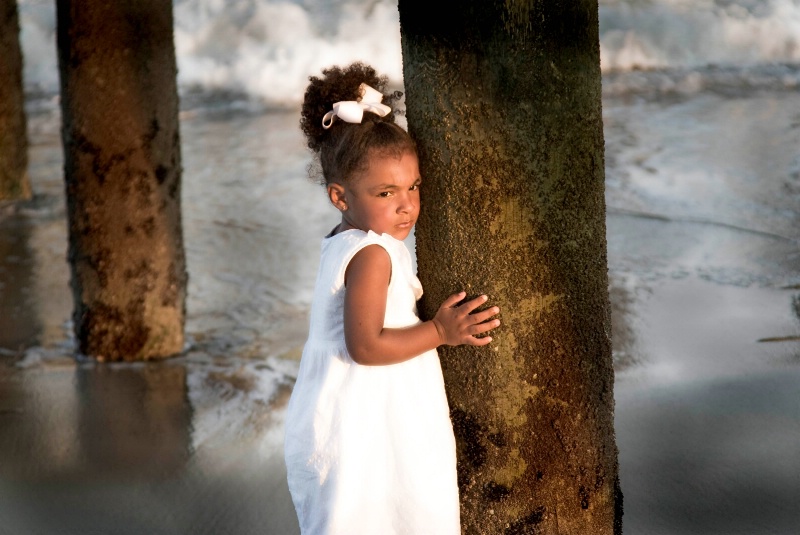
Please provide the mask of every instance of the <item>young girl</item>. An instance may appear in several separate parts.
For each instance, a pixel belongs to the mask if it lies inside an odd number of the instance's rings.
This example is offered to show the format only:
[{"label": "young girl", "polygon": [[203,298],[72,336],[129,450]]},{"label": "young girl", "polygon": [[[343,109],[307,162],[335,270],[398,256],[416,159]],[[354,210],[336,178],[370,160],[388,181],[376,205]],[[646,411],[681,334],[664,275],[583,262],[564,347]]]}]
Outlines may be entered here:
[{"label": "young girl", "polygon": [[447,298],[431,321],[420,322],[415,309],[423,290],[412,269],[409,253],[402,241],[410,234],[419,214],[420,177],[415,143],[396,123],[381,91],[387,82],[370,67],[357,63],[343,69],[335,67],[323,71],[323,78],[311,77],[304,99],[301,124],[310,148],[318,154],[329,199],[341,213],[341,221],[322,241],[321,261],[312,305],[309,337],[302,355],[299,373],[287,411],[285,448],[288,482],[303,534],[379,535],[406,534],[450,535],[460,533],[454,437],[436,348],[443,344],[486,345],[492,341],[490,336],[476,337],[498,326],[497,307],[474,311],[488,300],[485,295],[464,302],[464,291]]}]

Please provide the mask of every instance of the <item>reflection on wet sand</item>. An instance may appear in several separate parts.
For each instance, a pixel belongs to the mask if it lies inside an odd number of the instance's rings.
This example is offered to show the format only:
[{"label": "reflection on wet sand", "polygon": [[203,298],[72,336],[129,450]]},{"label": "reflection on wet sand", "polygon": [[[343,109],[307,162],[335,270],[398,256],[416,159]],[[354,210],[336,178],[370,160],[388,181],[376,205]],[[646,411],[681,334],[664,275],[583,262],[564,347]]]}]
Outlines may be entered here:
[{"label": "reflection on wet sand", "polygon": [[120,475],[140,477],[150,479],[168,477],[184,468],[191,452],[191,410],[186,393],[186,370],[181,366],[156,366],[146,365],[140,369],[110,368],[99,366],[95,369],[78,367],[75,379],[81,409],[78,413],[78,439],[83,459],[91,459],[84,467],[90,477],[115,477]]},{"label": "reflection on wet sand", "polygon": [[37,303],[31,292],[34,285],[33,277],[34,271],[32,267],[34,255],[29,246],[31,227],[19,221],[13,221],[3,225],[0,234],[0,303],[0,347],[12,351],[30,346],[39,342],[42,323],[35,310]]},{"label": "reflection on wet sand", "polygon": [[[270,364],[264,360],[248,362],[238,359],[216,362],[203,353],[167,362],[140,364],[77,364],[71,359],[51,353],[21,369],[7,358],[0,362],[0,535],[39,535],[93,533],[113,533],[117,535],[223,535],[227,534],[292,535],[298,531],[285,479],[281,449],[283,415],[290,388],[267,374],[269,387],[262,383],[258,370]],[[279,370],[273,370],[275,378],[285,375]]]},{"label": "reflection on wet sand", "polygon": [[616,372],[635,366],[641,359],[640,351],[637,346],[636,333],[634,322],[636,320],[633,308],[635,300],[635,289],[626,285],[626,279],[623,274],[611,273],[609,277],[609,296],[611,313],[613,365]]},{"label": "reflection on wet sand", "polygon": [[0,458],[6,460],[0,467],[3,478],[20,481],[76,481],[156,479],[168,477],[184,468],[191,453],[191,411],[186,392],[186,370],[180,366],[147,365],[126,368],[89,365],[81,366],[57,361],[23,373],[10,373],[7,365],[3,366],[2,377],[3,395],[0,410]]},{"label": "reflection on wet sand", "polygon": [[48,346],[60,343],[70,336],[67,325],[71,312],[72,302],[68,283],[69,275],[66,262],[66,222],[63,218],[63,214],[53,213],[52,205],[57,203],[59,199],[46,195],[37,195],[33,200],[7,207],[8,213],[0,218],[0,347],[15,350],[37,345]]}]

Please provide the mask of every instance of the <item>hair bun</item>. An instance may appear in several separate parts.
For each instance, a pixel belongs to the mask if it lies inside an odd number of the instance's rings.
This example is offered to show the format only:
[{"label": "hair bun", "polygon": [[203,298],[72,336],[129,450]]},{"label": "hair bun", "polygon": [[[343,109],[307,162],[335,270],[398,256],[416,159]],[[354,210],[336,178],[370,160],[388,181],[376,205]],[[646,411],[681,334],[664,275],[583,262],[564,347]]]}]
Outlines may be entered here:
[{"label": "hair bun", "polygon": [[[301,114],[300,126],[307,139],[307,146],[318,153],[328,135],[343,123],[339,121],[329,130],[324,129],[322,125],[322,119],[327,112],[331,111],[335,102],[357,100],[360,96],[358,92],[361,83],[365,83],[383,93],[388,81],[387,76],[378,76],[374,68],[358,61],[346,67],[333,66],[322,70],[322,77],[312,76],[308,78],[310,82],[305,92]],[[390,113],[383,118],[371,113],[364,113],[364,122],[385,121],[394,122],[394,114]],[[384,95],[383,103],[390,106],[396,98],[396,93],[390,96]]]}]

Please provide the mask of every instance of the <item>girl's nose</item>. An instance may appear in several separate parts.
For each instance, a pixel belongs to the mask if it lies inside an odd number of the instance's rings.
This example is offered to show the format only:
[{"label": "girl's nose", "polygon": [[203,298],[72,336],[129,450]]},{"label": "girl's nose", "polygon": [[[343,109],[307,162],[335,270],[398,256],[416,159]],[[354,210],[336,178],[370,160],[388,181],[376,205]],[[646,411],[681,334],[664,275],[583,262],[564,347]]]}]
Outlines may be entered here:
[{"label": "girl's nose", "polygon": [[398,205],[398,212],[406,213],[415,210],[415,201],[412,195],[406,194],[401,196],[400,201]]}]

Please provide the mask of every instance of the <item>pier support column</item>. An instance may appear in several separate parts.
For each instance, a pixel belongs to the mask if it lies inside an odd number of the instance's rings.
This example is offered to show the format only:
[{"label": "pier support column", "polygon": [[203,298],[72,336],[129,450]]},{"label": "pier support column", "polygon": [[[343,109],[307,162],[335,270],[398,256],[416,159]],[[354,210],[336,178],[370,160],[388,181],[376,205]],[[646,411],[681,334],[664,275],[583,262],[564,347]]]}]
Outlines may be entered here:
[{"label": "pier support column", "polygon": [[69,223],[69,252],[75,308],[72,318],[80,352],[100,360],[142,360],[164,358],[182,351],[187,277],[181,225],[181,168],[172,3],[159,0],[116,1],[86,0],[61,0],[57,2],[58,40],[66,188]]}]

